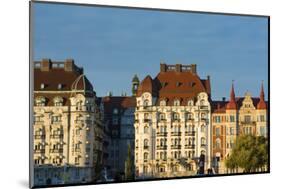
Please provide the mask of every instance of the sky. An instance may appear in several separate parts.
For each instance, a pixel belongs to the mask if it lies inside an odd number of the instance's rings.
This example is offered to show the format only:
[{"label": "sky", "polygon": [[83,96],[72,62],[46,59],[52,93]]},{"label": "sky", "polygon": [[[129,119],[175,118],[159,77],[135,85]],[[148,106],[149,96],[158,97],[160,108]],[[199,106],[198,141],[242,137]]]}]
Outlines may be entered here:
[{"label": "sky", "polygon": [[160,72],[160,61],[169,64],[197,64],[198,75],[204,80],[210,74],[211,81],[212,99],[216,100],[225,97],[229,97],[232,79],[234,83],[236,96],[242,96],[248,91],[254,96],[259,96],[261,84],[263,80],[267,100],[268,82],[268,25],[267,18],[263,17],[236,16],[183,12],[179,12],[101,7],[38,3],[34,3],[33,26],[32,33],[34,60],[40,60],[44,58],[60,61],[70,58],[74,59],[76,65],[84,68],[84,72],[93,85],[98,96],[106,96],[110,90],[114,96],[119,96],[125,92],[131,96],[131,80],[136,73],[141,81],[147,74],[154,78]]}]

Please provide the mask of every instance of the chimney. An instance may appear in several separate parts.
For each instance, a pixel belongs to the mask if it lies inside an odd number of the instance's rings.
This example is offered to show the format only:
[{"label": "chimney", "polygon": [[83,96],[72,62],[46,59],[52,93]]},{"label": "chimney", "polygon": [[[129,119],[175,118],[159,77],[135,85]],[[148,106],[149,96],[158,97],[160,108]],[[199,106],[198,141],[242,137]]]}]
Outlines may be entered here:
[{"label": "chimney", "polygon": [[74,70],[74,60],[72,59],[66,59],[65,63],[64,64],[64,69],[65,71],[69,71],[70,72]]},{"label": "chimney", "polygon": [[224,97],[222,97],[222,101],[225,102],[226,98]]},{"label": "chimney", "polygon": [[181,72],[181,64],[176,64],[176,72]]},{"label": "chimney", "polygon": [[207,80],[210,80],[210,75],[207,75]]},{"label": "chimney", "polygon": [[162,63],[160,65],[160,71],[162,72],[166,72],[167,66],[166,68],[166,64]]},{"label": "chimney", "polygon": [[195,74],[197,73],[196,66],[196,64],[191,64],[191,72]]},{"label": "chimney", "polygon": [[49,71],[51,67],[51,60],[49,59],[42,59],[41,66],[41,71]]}]

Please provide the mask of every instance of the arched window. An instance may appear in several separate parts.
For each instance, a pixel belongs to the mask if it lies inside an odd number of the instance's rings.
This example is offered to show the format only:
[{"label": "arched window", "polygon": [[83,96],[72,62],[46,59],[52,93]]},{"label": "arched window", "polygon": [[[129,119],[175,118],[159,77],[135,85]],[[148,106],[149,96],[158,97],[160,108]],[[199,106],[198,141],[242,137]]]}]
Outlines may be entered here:
[{"label": "arched window", "polygon": [[146,125],[144,128],[144,133],[147,134],[149,130],[149,129]]},{"label": "arched window", "polygon": [[217,137],[215,144],[216,149],[220,149],[221,147],[221,140],[218,138]]},{"label": "arched window", "polygon": [[175,120],[179,120],[179,118],[180,118],[178,113],[173,113],[173,119]]},{"label": "arched window", "polygon": [[145,149],[148,148],[148,139],[144,139],[144,147]]},{"label": "arched window", "polygon": [[174,99],[174,106],[180,106],[180,100],[176,99],[175,101]]},{"label": "arched window", "polygon": [[164,113],[160,113],[159,117],[161,121],[162,120],[165,120],[165,114]]},{"label": "arched window", "polygon": [[206,139],[203,137],[201,137],[201,146],[205,146],[206,144]]},{"label": "arched window", "polygon": [[165,143],[163,138],[162,140],[161,138],[160,142],[160,146],[164,146],[164,142]]},{"label": "arched window", "polygon": [[146,107],[149,105],[149,101],[148,100],[144,100],[144,104],[143,102],[145,108]]},{"label": "arched window", "polygon": [[148,159],[148,153],[146,151],[144,154],[144,161],[147,161]]},{"label": "arched window", "polygon": [[205,150],[201,150],[201,154],[206,155],[206,154]]},{"label": "arched window", "polygon": [[206,126],[205,125],[201,125],[201,132],[205,132],[206,128]]},{"label": "arched window", "polygon": [[193,106],[193,101],[191,100],[188,101],[188,106]]},{"label": "arched window", "polygon": [[189,113],[186,113],[186,118],[189,120],[193,119],[193,114],[191,112],[187,112]]},{"label": "arched window", "polygon": [[204,106],[204,100],[202,100],[204,99],[200,100],[200,106]]},{"label": "arched window", "polygon": [[77,102],[76,105],[76,110],[82,110],[83,101],[81,100]]},{"label": "arched window", "polygon": [[161,100],[160,102],[160,106],[166,106],[166,100]]}]

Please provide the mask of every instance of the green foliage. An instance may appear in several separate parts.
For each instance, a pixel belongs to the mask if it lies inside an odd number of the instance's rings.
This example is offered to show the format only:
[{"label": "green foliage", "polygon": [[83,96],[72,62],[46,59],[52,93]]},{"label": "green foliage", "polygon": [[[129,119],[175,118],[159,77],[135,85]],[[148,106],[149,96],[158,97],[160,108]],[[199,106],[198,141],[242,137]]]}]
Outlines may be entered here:
[{"label": "green foliage", "polygon": [[133,169],[133,165],[132,156],[131,147],[129,143],[128,148],[127,158],[125,164],[125,180],[133,180],[134,178]]},{"label": "green foliage", "polygon": [[245,172],[250,172],[255,171],[259,168],[261,168],[267,166],[268,160],[268,143],[266,138],[262,136],[261,136],[244,135],[237,138],[235,145],[230,156],[227,158],[225,163],[227,168],[234,169],[239,167],[245,170],[243,171]]}]

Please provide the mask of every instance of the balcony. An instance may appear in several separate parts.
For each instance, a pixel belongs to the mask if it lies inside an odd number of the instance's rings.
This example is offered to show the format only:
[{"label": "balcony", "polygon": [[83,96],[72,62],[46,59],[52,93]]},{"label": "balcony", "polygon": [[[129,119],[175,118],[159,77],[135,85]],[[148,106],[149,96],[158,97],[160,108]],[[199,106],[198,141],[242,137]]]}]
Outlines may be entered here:
[{"label": "balcony", "polygon": [[206,147],[208,145],[204,144],[201,144],[201,147]]},{"label": "balcony", "polygon": [[34,138],[37,139],[45,139],[45,135],[34,135]]},{"label": "balcony", "polygon": [[185,149],[194,149],[195,147],[195,145],[193,144],[187,144],[186,146],[185,144]]},{"label": "balcony", "polygon": [[181,145],[173,145],[172,144],[171,149],[181,149]]},{"label": "balcony", "polygon": [[167,132],[157,132],[157,136],[162,137],[160,136],[165,137],[167,136]]},{"label": "balcony", "polygon": [[149,148],[149,146],[143,146],[143,149],[148,150]]},{"label": "balcony", "polygon": [[34,151],[35,154],[41,153],[45,153],[45,149],[37,149],[35,150]]},{"label": "balcony", "polygon": [[61,148],[59,149],[51,149],[50,152],[53,153],[63,153],[63,149]]},{"label": "balcony", "polygon": [[195,131],[186,131],[185,134],[187,136],[195,136]]},{"label": "balcony", "polygon": [[178,119],[173,119],[173,122],[180,122],[182,120]]},{"label": "balcony", "polygon": [[51,137],[49,138],[54,139],[63,139],[63,134],[54,134],[49,136]]},{"label": "balcony", "polygon": [[146,123],[150,122],[152,120],[150,119],[144,119],[143,122]]},{"label": "balcony", "polygon": [[159,122],[166,122],[168,120],[166,119],[162,118],[164,119],[160,119]]},{"label": "balcony", "polygon": [[202,110],[208,110],[208,106],[203,106],[203,105],[199,107],[201,111]]},{"label": "balcony", "polygon": [[61,120],[57,120],[55,121],[51,121],[51,124],[62,124],[62,121]]},{"label": "balcony", "polygon": [[254,121],[241,121],[240,124],[245,125],[256,125],[256,122]]},{"label": "balcony", "polygon": [[181,132],[171,132],[171,136],[181,136]]},{"label": "balcony", "polygon": [[162,145],[164,146],[158,145],[157,148],[157,150],[167,150],[167,145]]}]

